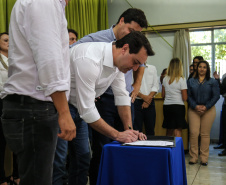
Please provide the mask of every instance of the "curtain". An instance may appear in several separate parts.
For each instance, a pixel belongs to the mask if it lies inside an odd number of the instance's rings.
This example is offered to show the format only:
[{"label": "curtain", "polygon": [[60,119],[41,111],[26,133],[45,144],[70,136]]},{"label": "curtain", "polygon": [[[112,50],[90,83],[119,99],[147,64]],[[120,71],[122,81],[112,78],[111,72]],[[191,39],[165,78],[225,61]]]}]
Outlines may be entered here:
[{"label": "curtain", "polygon": [[189,74],[189,67],[191,60],[191,49],[190,42],[189,31],[185,30],[186,29],[181,29],[175,33],[174,44],[173,51],[173,55],[174,59],[176,57],[181,59],[183,65],[183,69],[185,78],[188,78]]},{"label": "curtain", "polygon": [[7,31],[6,26],[7,28],[6,21],[7,21],[6,16],[6,10],[5,12],[6,8],[6,1],[4,0],[0,0],[0,33]]},{"label": "curtain", "polygon": [[78,32],[78,38],[81,38],[86,35],[90,33],[96,32],[100,30],[107,29],[108,27],[108,17],[107,0],[71,0],[66,8],[66,16],[68,23],[68,28],[72,28]]},{"label": "curtain", "polygon": [[[108,27],[108,17],[107,0],[71,0],[66,8],[66,16],[68,23],[68,28],[70,28],[75,29],[78,33],[78,38],[80,38],[90,33],[109,28]],[[11,11],[16,1],[17,0],[0,0],[0,33],[3,32],[8,31],[9,24]]]},{"label": "curtain", "polygon": [[8,32],[9,25],[10,19],[10,15],[13,7],[16,1],[17,0],[0,0],[0,33],[3,32]]}]

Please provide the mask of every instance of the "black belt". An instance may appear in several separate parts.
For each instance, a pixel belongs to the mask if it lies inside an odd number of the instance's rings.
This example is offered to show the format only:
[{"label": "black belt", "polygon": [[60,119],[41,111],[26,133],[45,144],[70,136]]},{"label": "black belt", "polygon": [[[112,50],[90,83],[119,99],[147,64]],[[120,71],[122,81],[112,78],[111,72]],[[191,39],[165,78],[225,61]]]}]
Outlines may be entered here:
[{"label": "black belt", "polygon": [[109,94],[105,93],[100,96],[101,97],[107,97],[114,98],[114,95],[113,94]]},{"label": "black belt", "polygon": [[[32,103],[36,104],[37,103],[42,103],[47,101],[44,101],[38,100],[29,96],[14,94],[10,95],[8,95],[2,100],[13,101],[11,102],[26,103]],[[50,103],[52,103],[51,101]]]}]

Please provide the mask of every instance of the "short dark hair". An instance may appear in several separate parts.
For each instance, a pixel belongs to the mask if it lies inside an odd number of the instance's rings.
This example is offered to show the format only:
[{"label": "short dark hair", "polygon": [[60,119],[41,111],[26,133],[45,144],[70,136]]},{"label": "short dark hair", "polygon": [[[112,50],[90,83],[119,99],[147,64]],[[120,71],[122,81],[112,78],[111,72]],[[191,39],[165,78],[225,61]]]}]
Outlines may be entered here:
[{"label": "short dark hair", "polygon": [[165,76],[167,73],[167,68],[164,68],[161,74],[160,79],[161,85],[163,82],[163,80]]},{"label": "short dark hair", "polygon": [[208,62],[203,60],[201,61],[197,64],[197,71],[195,77],[195,78],[199,78],[198,69],[198,68],[201,63],[205,63],[207,67],[206,78],[205,76],[206,80],[209,80],[210,78],[210,67]]},{"label": "short dark hair", "polygon": [[124,17],[124,23],[131,23],[131,21],[133,21],[139,24],[141,28],[147,28],[148,24],[146,17],[143,11],[139,9],[135,8],[130,8],[128,9],[122,13],[118,20],[119,21],[115,24],[118,24],[121,18]]},{"label": "short dark hair", "polygon": [[8,32],[2,32],[1,34],[0,32],[0,37],[5,34],[8,35],[9,35]]},{"label": "short dark hair", "polygon": [[116,48],[121,48],[125,45],[123,44],[129,44],[129,53],[132,54],[132,53],[137,54],[143,46],[145,48],[148,56],[153,56],[155,54],[148,40],[145,36],[145,35],[138,31],[132,31],[132,32],[128,34],[122,38],[116,41],[115,46],[116,44]]},{"label": "short dark hair", "polygon": [[203,61],[205,59],[201,56],[196,56],[193,58],[193,62],[194,64],[194,60],[197,59],[200,61]]},{"label": "short dark hair", "polygon": [[194,64],[192,64],[188,67],[194,67]]},{"label": "short dark hair", "polygon": [[73,29],[68,29],[68,34],[70,32],[76,35],[77,40],[78,38],[78,33]]}]

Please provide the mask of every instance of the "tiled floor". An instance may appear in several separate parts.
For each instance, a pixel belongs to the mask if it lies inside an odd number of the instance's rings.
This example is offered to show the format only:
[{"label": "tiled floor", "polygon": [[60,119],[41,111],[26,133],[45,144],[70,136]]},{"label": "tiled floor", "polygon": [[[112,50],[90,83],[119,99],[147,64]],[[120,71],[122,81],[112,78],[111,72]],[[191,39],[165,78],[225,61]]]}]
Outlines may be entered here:
[{"label": "tiled floor", "polygon": [[185,157],[186,165],[187,179],[188,185],[226,185],[226,156],[222,157],[219,157],[218,154],[221,150],[212,149],[214,148],[212,147],[217,145],[210,145],[210,153],[208,162],[208,166],[203,166],[198,163],[194,165],[189,165],[189,154],[186,154]]}]

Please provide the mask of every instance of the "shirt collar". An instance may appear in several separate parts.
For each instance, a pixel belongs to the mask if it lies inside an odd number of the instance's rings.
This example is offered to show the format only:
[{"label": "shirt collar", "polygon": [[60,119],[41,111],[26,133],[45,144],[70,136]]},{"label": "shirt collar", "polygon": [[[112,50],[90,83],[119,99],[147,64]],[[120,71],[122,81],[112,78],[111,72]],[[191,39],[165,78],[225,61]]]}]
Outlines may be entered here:
[{"label": "shirt collar", "polygon": [[5,55],[1,54],[0,54],[3,60],[4,61],[8,61],[8,59]]},{"label": "shirt collar", "polygon": [[111,68],[116,68],[113,63],[113,59],[112,46],[112,42],[110,43],[106,43],[105,50],[104,54],[105,52],[104,58],[103,65]]},{"label": "shirt collar", "polygon": [[116,40],[116,38],[114,34],[113,29],[116,25],[112,25],[110,29],[111,31],[111,35],[114,40],[115,42]]}]

